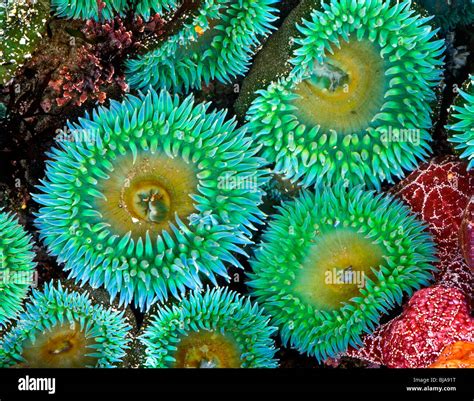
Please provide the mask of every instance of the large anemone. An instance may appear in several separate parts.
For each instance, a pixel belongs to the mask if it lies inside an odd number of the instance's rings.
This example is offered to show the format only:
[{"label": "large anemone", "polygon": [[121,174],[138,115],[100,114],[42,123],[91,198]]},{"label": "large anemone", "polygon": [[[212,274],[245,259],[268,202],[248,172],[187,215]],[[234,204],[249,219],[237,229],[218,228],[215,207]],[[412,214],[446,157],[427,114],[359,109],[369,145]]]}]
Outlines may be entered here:
[{"label": "large anemone", "polygon": [[20,310],[23,301],[33,281],[35,266],[33,261],[34,255],[32,248],[31,238],[18,223],[16,219],[13,215],[0,211],[0,329],[9,320],[16,317]]},{"label": "large anemone", "polygon": [[457,145],[455,148],[463,153],[459,156],[468,160],[468,169],[471,170],[474,166],[474,75],[471,75],[467,82],[463,85],[463,89],[459,90],[459,94],[452,108],[451,117],[451,124],[447,126],[448,129],[452,134],[450,141]]},{"label": "large anemone", "polygon": [[265,316],[259,308],[249,300],[230,290],[217,288],[202,293],[194,292],[178,304],[160,309],[140,338],[146,349],[145,367],[207,368],[270,368],[277,367],[277,362],[274,357],[276,351],[274,343],[271,337],[277,329],[268,325],[269,317]]},{"label": "large anemone", "polygon": [[0,85],[5,84],[14,74],[17,69],[23,64],[25,60],[31,57],[32,53],[41,40],[41,34],[45,29],[46,22],[49,16],[49,0],[38,0],[34,2],[24,0],[0,1],[0,21],[1,37],[0,60]]},{"label": "large anemone", "polygon": [[82,294],[64,289],[59,282],[56,287],[52,282],[45,286],[43,291],[34,290],[26,310],[20,317],[15,327],[1,339],[0,344],[2,351],[0,355],[0,367],[6,367],[18,364],[33,368],[39,367],[46,368],[113,367],[120,363],[125,354],[127,347],[130,326],[125,320],[122,312],[118,312],[93,303],[87,294]]},{"label": "large anemone", "polygon": [[35,200],[43,206],[39,211],[37,222],[41,238],[74,279],[89,282],[94,288],[103,284],[113,297],[120,292],[120,303],[134,302],[143,310],[158,300],[166,300],[170,292],[177,299],[188,289],[202,288],[201,278],[216,284],[216,275],[229,279],[224,263],[242,267],[231,251],[243,253],[242,246],[250,242],[251,231],[264,215],[258,208],[263,194],[262,185],[268,180],[263,159],[254,156],[258,149],[243,129],[237,129],[235,120],[225,120],[226,111],[207,112],[210,104],[195,104],[192,95],[182,101],[164,91],[158,93],[151,91],[139,97],[129,96],[122,103],[112,101],[110,109],[100,108],[70,127],[74,141],[63,142],[49,154],[45,178],[39,188],[43,194],[34,195]]},{"label": "large anemone", "polygon": [[301,36],[295,38],[296,48],[291,62],[294,66],[289,75],[270,84],[267,89],[259,91],[247,114],[251,132],[263,146],[263,156],[275,164],[275,171],[305,185],[342,180],[348,185],[366,183],[369,187],[380,188],[383,179],[393,183],[393,176],[402,177],[405,171],[416,167],[418,159],[424,159],[429,152],[431,103],[436,99],[434,88],[440,81],[444,41],[434,39],[436,32],[427,23],[430,18],[423,18],[410,9],[410,1],[392,3],[384,0],[364,1],[333,0],[329,2],[322,2],[321,9],[312,10],[311,17],[298,27]]},{"label": "large anemone", "polygon": [[199,3],[199,8],[185,19],[178,31],[159,44],[158,47],[135,59],[126,62],[128,82],[133,88],[146,88],[151,85],[156,88],[164,88],[180,91],[198,88],[214,79],[226,83],[230,82],[231,78],[241,75],[247,71],[252,53],[259,44],[262,38],[266,37],[272,28],[271,24],[276,18],[273,14],[277,11],[271,6],[278,0],[241,0],[234,2],[227,0],[206,0]]},{"label": "large anemone", "polygon": [[402,296],[427,283],[431,276],[434,248],[433,243],[423,224],[415,218],[401,202],[389,197],[356,187],[348,191],[340,186],[334,189],[320,189],[314,194],[304,191],[299,198],[285,204],[271,222],[254,257],[251,262],[253,273],[249,273],[251,293],[272,317],[272,322],[279,327],[283,342],[320,360],[334,356],[351,346],[355,347],[361,343],[361,333],[372,331],[378,323],[380,316],[402,300]]}]

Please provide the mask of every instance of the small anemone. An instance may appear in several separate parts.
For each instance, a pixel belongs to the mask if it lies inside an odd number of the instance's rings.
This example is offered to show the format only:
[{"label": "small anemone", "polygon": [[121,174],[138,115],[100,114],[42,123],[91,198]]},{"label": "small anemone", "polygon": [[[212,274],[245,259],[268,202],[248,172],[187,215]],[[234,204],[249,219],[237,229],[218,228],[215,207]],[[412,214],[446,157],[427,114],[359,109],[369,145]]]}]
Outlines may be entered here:
[{"label": "small anemone", "polygon": [[189,89],[201,88],[203,81],[206,85],[214,79],[227,84],[232,78],[244,74],[248,69],[252,53],[272,28],[271,24],[276,18],[273,14],[277,11],[271,6],[278,0],[242,0],[232,4],[227,0],[209,0],[201,2],[191,18],[186,19],[177,32],[169,37],[156,48],[137,58],[126,62],[128,84],[134,88],[147,88],[151,85],[155,88],[165,88],[176,91],[189,91]]},{"label": "small anemone", "polygon": [[468,160],[468,171],[474,167],[474,75],[471,75],[463,86],[463,89],[459,90],[459,94],[452,108],[451,114],[450,116],[451,124],[446,127],[452,134],[449,142],[456,144],[455,149],[461,152],[460,157]]},{"label": "small anemone", "polygon": [[33,262],[34,254],[32,251],[32,245],[31,238],[19,224],[16,218],[11,214],[0,211],[0,328],[6,324],[10,319],[15,318],[21,309],[22,303],[25,298],[30,286],[33,282],[33,276],[36,264]]},{"label": "small anemone", "polygon": [[120,363],[126,352],[130,326],[123,317],[124,313],[108,309],[92,302],[88,295],[63,289],[59,282],[56,287],[52,282],[45,285],[44,291],[34,290],[31,298],[15,327],[0,340],[0,367],[6,367],[20,364],[33,368],[48,368],[113,367]]},{"label": "small anemone", "polygon": [[217,284],[216,275],[229,279],[224,263],[242,267],[232,252],[246,254],[240,247],[250,243],[251,232],[264,216],[259,209],[263,193],[262,186],[268,179],[264,160],[254,155],[258,149],[243,129],[236,129],[236,120],[225,120],[226,111],[207,112],[210,104],[195,104],[192,95],[182,101],[166,92],[150,92],[139,97],[128,96],[123,103],[112,101],[110,109],[100,108],[70,127],[76,141],[62,143],[49,154],[45,179],[39,187],[41,193],[33,197],[41,206],[37,219],[40,235],[51,252],[77,280],[90,283],[94,288],[104,285],[114,298],[120,292],[120,302],[127,304],[133,300],[142,310],[159,300],[166,300],[170,294],[179,299],[187,289],[202,288],[202,278]]},{"label": "small anemone", "polygon": [[221,288],[215,288],[202,293],[194,292],[175,306],[161,308],[141,337],[141,341],[146,348],[145,367],[158,368],[174,367],[179,368],[273,368],[278,366],[274,356],[276,351],[274,343],[271,337],[277,329],[268,325],[269,319],[257,306],[235,292]]},{"label": "small anemone", "polygon": [[444,41],[433,39],[436,33],[428,24],[429,19],[416,14],[411,10],[409,1],[393,3],[385,1],[333,1],[321,3],[322,10],[313,10],[311,17],[298,27],[300,34],[295,40],[296,48],[291,62],[294,67],[288,75],[269,85],[267,89],[259,91],[246,116],[250,124],[250,130],[259,143],[263,144],[262,156],[275,163],[275,172],[308,186],[324,181],[333,182],[344,180],[347,185],[364,184],[379,189],[383,180],[393,181],[393,176],[402,177],[405,171],[415,169],[419,160],[428,156],[431,124],[431,104],[436,98],[433,88],[440,83]]},{"label": "small anemone", "polygon": [[251,263],[253,273],[249,273],[251,293],[272,317],[272,323],[279,326],[283,342],[320,360],[335,356],[349,347],[361,344],[361,335],[365,332],[370,333],[377,325],[381,315],[402,301],[402,296],[428,283],[431,276],[434,248],[433,243],[423,224],[411,215],[408,208],[393,198],[355,187],[348,191],[340,187],[319,189],[315,194],[305,191],[296,200],[284,204],[267,229]]}]

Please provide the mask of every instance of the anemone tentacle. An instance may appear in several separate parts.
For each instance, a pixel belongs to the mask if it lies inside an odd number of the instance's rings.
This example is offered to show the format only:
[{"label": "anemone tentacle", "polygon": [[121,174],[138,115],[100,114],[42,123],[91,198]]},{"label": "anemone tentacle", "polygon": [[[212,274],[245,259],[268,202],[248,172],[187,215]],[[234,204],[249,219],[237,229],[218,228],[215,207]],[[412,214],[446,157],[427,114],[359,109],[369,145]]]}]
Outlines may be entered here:
[{"label": "anemone tentacle", "polygon": [[283,342],[320,360],[335,356],[346,350],[348,346],[356,347],[361,344],[361,335],[373,331],[382,315],[402,301],[403,294],[408,294],[429,282],[434,260],[434,244],[424,225],[413,216],[407,207],[394,198],[356,187],[347,190],[340,185],[334,188],[318,187],[315,194],[304,190],[296,200],[284,204],[269,225],[251,262],[253,272],[248,273],[250,292],[272,317],[272,323],[279,327]]},{"label": "anemone tentacle", "polygon": [[251,233],[265,216],[259,209],[263,194],[262,186],[269,180],[265,160],[254,155],[260,150],[246,134],[245,128],[237,129],[235,119],[225,120],[226,111],[208,111],[211,103],[195,104],[192,95],[181,101],[164,90],[160,93],[151,90],[139,97],[129,96],[121,104],[112,100],[110,109],[99,108],[89,117],[79,119],[79,124],[70,124],[70,130],[78,140],[70,142],[62,142],[49,153],[45,178],[38,187],[41,193],[32,196],[41,205],[36,222],[40,232],[40,237],[73,278],[96,287],[104,285],[113,298],[120,292],[120,302],[127,304],[132,301],[143,310],[156,302],[166,300],[170,294],[179,299],[186,289],[201,288],[203,278],[215,284],[218,275],[229,280],[225,264],[241,267],[233,252],[246,254],[242,247],[250,242]]},{"label": "anemone tentacle", "polygon": [[134,14],[142,16],[146,21],[152,13],[157,13],[161,15],[168,12],[175,10],[179,7],[179,2],[176,0],[138,0],[134,8]]},{"label": "anemone tentacle", "polygon": [[[113,19],[115,15],[119,14],[122,15],[129,9],[129,2],[126,0],[106,0],[104,3],[96,0],[51,0],[51,7],[55,14],[60,17],[75,19],[92,19],[97,20],[102,19],[109,20]],[[104,7],[99,10],[99,5],[104,4]]]},{"label": "anemone tentacle", "polygon": [[279,0],[239,0],[233,3],[228,0],[205,0],[190,21],[185,21],[179,32],[169,37],[155,49],[137,58],[127,61],[126,65],[128,81],[131,87],[141,89],[151,86],[155,88],[166,88],[177,92],[200,88],[214,79],[224,83],[229,83],[231,79],[247,71],[252,53],[272,29],[272,22],[276,20],[275,14],[276,9],[271,6]]},{"label": "anemone tentacle", "polygon": [[128,334],[131,327],[124,318],[124,312],[115,311],[93,303],[86,293],[82,294],[64,289],[59,281],[56,286],[51,282],[46,284],[43,291],[34,290],[26,309],[21,315],[15,327],[0,340],[0,367],[6,367],[18,364],[24,364],[29,367],[99,367],[108,368],[113,367],[120,363],[128,346]]},{"label": "anemone tentacle", "polygon": [[233,291],[222,288],[215,288],[202,293],[195,291],[178,304],[160,309],[144,332],[140,339],[146,349],[146,357],[145,366],[154,368],[175,367],[191,367],[272,368],[277,367],[277,362],[274,358],[276,351],[274,342],[271,337],[276,332],[276,328],[269,325],[269,319],[256,304],[252,304],[250,300]]},{"label": "anemone tentacle", "polygon": [[458,97],[452,108],[451,117],[452,123],[446,127],[452,134],[451,138],[449,138],[450,142],[456,144],[455,149],[461,152],[460,157],[467,159],[469,170],[474,168],[474,75],[471,75],[464,86],[464,89],[460,89]]},{"label": "anemone tentacle", "polygon": [[33,261],[34,256],[31,237],[18,222],[14,215],[0,210],[0,328],[5,325],[8,321],[16,317],[21,309],[22,303],[26,296],[30,286],[33,282],[33,277],[36,265]]},{"label": "anemone tentacle", "polygon": [[305,20],[298,28],[300,36],[294,39],[296,46],[291,62],[294,67],[289,74],[259,91],[246,116],[250,130],[256,139],[264,145],[262,155],[275,164],[275,172],[308,186],[324,181],[333,182],[344,180],[348,186],[362,184],[379,189],[383,180],[393,182],[393,177],[402,177],[406,172],[415,168],[419,160],[425,159],[430,149],[431,105],[436,99],[434,89],[441,81],[442,54],[444,50],[444,41],[434,39],[437,32],[428,25],[429,18],[423,18],[410,9],[410,1],[393,3],[380,0],[360,1],[333,0],[321,3],[322,10],[314,9],[309,20]]}]

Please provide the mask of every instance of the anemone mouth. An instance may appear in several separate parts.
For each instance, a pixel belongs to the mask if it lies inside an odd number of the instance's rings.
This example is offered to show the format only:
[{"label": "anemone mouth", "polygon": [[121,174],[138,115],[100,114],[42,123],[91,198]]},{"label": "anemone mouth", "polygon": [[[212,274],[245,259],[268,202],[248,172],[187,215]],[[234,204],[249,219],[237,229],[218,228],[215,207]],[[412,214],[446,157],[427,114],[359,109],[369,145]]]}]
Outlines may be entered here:
[{"label": "anemone mouth", "polygon": [[164,230],[168,230],[170,222],[174,222],[176,215],[184,221],[195,209],[190,195],[197,192],[198,181],[195,167],[178,158],[171,158],[166,155],[160,154],[149,155],[141,154],[135,160],[131,157],[124,157],[114,162],[114,172],[109,179],[99,183],[99,187],[106,199],[98,199],[98,206],[107,221],[113,226],[117,233],[124,235],[131,231],[134,237],[144,237],[146,233],[159,234]]},{"label": "anemone mouth", "polygon": [[189,334],[182,338],[178,344],[175,356],[176,361],[175,368],[239,368],[241,365],[241,357],[239,348],[235,341],[228,336],[212,331],[197,331]]},{"label": "anemone mouth", "polygon": [[374,279],[375,275],[372,269],[378,270],[379,266],[383,263],[383,250],[381,246],[371,241],[355,231],[347,229],[335,229],[320,235],[315,243],[309,247],[308,254],[296,276],[294,287],[295,292],[300,294],[306,302],[316,308],[327,311],[339,309],[343,304],[350,302],[351,298],[361,294],[360,290],[363,288],[367,279]]},{"label": "anemone mouth", "polygon": [[27,365],[32,368],[81,368],[94,366],[98,363],[98,358],[88,355],[94,351],[90,348],[96,341],[92,338],[88,338],[85,332],[81,330],[78,324],[74,323],[65,323],[54,326],[36,336],[34,340],[29,339],[24,342],[22,355]]},{"label": "anemone mouth", "polygon": [[365,131],[384,104],[384,97],[386,86],[384,59],[380,56],[380,46],[367,40],[360,41],[355,38],[349,38],[349,42],[343,41],[341,45],[326,55],[322,63],[315,61],[309,72],[310,76],[295,86],[293,91],[298,97],[291,103],[297,107],[296,115],[306,124],[317,125],[324,131],[335,130],[340,136]]}]

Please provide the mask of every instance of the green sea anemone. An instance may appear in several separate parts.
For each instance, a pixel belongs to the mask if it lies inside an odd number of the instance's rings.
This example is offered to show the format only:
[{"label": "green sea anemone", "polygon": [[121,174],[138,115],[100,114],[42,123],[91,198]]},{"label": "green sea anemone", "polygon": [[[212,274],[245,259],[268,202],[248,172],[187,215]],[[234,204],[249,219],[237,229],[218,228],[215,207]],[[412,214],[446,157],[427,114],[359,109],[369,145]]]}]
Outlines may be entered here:
[{"label": "green sea anemone", "polygon": [[295,200],[284,204],[269,225],[251,263],[253,272],[249,273],[251,293],[272,317],[272,323],[279,327],[283,342],[320,360],[335,356],[346,350],[348,346],[357,347],[364,332],[370,333],[377,325],[381,315],[402,301],[402,296],[428,283],[434,259],[434,245],[423,224],[399,201],[391,197],[356,187],[348,191],[340,185],[334,188],[316,188],[316,194],[305,191]]},{"label": "green sea anemone", "polygon": [[104,285],[114,298],[120,292],[120,302],[127,304],[133,300],[143,310],[158,300],[166,300],[170,293],[178,299],[187,289],[202,288],[202,277],[216,285],[216,275],[229,279],[225,264],[242,267],[232,252],[245,254],[241,247],[250,243],[251,232],[264,216],[258,208],[263,194],[262,186],[268,179],[265,160],[255,156],[258,149],[243,129],[237,129],[235,120],[225,120],[226,111],[207,112],[210,104],[195,104],[192,95],[182,101],[166,92],[150,92],[139,97],[129,96],[121,104],[112,100],[110,109],[100,108],[70,127],[72,140],[63,142],[49,154],[45,179],[39,187],[41,193],[33,197],[41,206],[37,220],[40,236],[53,254],[77,280],[90,283],[94,288]]},{"label": "green sea anemone", "polygon": [[31,238],[19,224],[17,220],[12,214],[6,213],[0,210],[0,328],[6,324],[10,319],[15,318],[21,309],[23,301],[32,283],[36,264],[33,262],[34,254],[32,251],[32,245]]},{"label": "green sea anemone", "polygon": [[176,91],[188,91],[195,88],[201,88],[203,81],[206,85],[213,79],[226,83],[230,82],[231,78],[241,75],[247,71],[252,53],[263,38],[267,36],[272,27],[271,23],[277,18],[273,14],[277,11],[271,6],[278,0],[241,0],[234,2],[227,0],[205,0],[193,14],[185,19],[178,31],[159,43],[158,47],[135,59],[129,60],[126,64],[128,83],[134,88],[147,88],[151,85],[156,88],[165,88]]},{"label": "green sea anemone", "polygon": [[23,64],[26,59],[30,58],[36,46],[40,43],[42,36],[49,14],[49,1],[45,0],[38,0],[34,2],[26,0],[8,0],[0,2],[0,35],[1,39],[0,54],[0,85],[3,85],[12,78],[18,68]]},{"label": "green sea anemone", "polygon": [[175,306],[161,308],[141,337],[141,341],[146,348],[146,356],[145,367],[164,368],[169,367],[184,368],[273,368],[278,366],[274,356],[276,351],[274,343],[271,337],[277,329],[268,325],[269,319],[257,306],[235,292],[221,288],[215,288],[202,293],[194,292]]},{"label": "green sea anemone", "polygon": [[[51,7],[55,14],[59,17],[78,19],[92,19],[96,20],[103,19],[108,20],[113,19],[115,15],[125,13],[129,6],[127,0],[108,0],[104,1],[92,0],[51,0]],[[99,14],[99,6],[101,3],[105,7],[102,7]]]},{"label": "green sea anemone", "polygon": [[455,149],[462,152],[460,156],[468,160],[468,169],[472,169],[474,166],[474,75],[471,75],[464,85],[463,89],[459,90],[459,94],[452,108],[450,118],[452,123],[446,127],[452,134],[452,136],[449,140],[453,143],[456,144]]},{"label": "green sea anemone", "polygon": [[92,302],[88,295],[63,289],[59,282],[56,287],[52,282],[46,285],[43,291],[34,290],[26,310],[20,317],[15,327],[0,340],[0,347],[3,351],[0,355],[0,367],[6,367],[18,364],[22,364],[32,368],[64,368],[97,367],[109,368],[117,366],[125,355],[128,341],[130,326],[123,317],[124,313],[109,309]]},{"label": "green sea anemone", "polygon": [[322,10],[314,9],[311,18],[298,27],[301,35],[295,39],[296,48],[291,62],[294,66],[288,76],[270,84],[266,90],[260,90],[247,113],[250,130],[258,142],[263,144],[262,156],[275,163],[275,172],[307,186],[323,182],[345,181],[346,185],[366,184],[378,189],[384,179],[393,183],[393,177],[402,177],[405,170],[415,169],[418,159],[424,159],[429,152],[431,104],[436,98],[433,88],[440,83],[444,41],[434,39],[436,32],[427,23],[430,18],[423,18],[410,9],[410,1],[392,3],[380,0],[368,1],[333,0],[321,4]]}]

